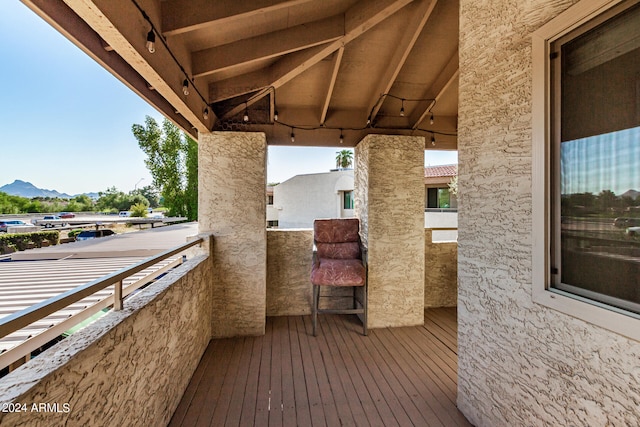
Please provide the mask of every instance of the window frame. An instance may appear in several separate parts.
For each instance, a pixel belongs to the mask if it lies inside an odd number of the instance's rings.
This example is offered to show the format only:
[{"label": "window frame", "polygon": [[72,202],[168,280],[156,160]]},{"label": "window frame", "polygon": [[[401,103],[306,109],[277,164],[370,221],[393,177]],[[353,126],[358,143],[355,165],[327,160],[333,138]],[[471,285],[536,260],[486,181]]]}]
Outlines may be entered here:
[{"label": "window frame", "polygon": [[532,34],[532,240],[533,244],[532,265],[532,300],[540,305],[604,328],[640,342],[640,315],[620,309],[551,287],[551,241],[552,225],[551,198],[554,193],[551,188],[552,161],[552,140],[553,136],[551,70],[551,44],[583,25],[594,25],[607,17],[619,6],[624,3],[631,5],[639,1],[611,0],[582,0],[544,25]]}]

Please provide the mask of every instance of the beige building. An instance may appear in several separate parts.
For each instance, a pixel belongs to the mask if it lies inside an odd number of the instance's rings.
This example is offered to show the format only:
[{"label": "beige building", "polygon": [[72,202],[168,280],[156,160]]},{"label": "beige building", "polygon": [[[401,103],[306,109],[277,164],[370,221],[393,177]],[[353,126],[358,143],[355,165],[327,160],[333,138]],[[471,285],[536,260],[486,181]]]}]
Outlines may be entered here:
[{"label": "beige building", "polygon": [[[398,329],[425,324],[425,279],[434,268],[428,262],[424,224],[424,149],[458,149],[459,229],[457,256],[457,333],[448,346],[457,349],[448,375],[457,379],[457,392],[452,393],[462,418],[432,419],[436,424],[490,426],[637,425],[640,418],[640,309],[637,243],[608,222],[609,203],[638,175],[640,41],[640,8],[636,0],[459,0],[366,0],[225,2],[158,0],[23,0],[28,5],[159,110],[199,140],[199,228],[213,239],[210,255],[203,255],[173,282],[147,291],[129,308],[105,319],[82,335],[41,356],[0,380],[0,388],[10,402],[68,400],[77,411],[57,415],[58,424],[167,424],[207,346],[221,337],[264,335],[270,307],[298,302],[303,314],[311,234],[265,230],[266,145],[314,145],[355,147],[354,211],[361,223],[361,238],[368,249],[369,325],[373,335],[345,346],[349,355]],[[599,216],[567,215],[567,200],[587,193],[596,197]],[[51,414],[0,413],[2,425],[46,425]],[[288,268],[300,273],[290,282],[277,276]],[[420,354],[430,354],[431,345],[419,342]],[[425,399],[412,413],[432,409]],[[435,381],[422,380],[415,387],[435,387]]]}]

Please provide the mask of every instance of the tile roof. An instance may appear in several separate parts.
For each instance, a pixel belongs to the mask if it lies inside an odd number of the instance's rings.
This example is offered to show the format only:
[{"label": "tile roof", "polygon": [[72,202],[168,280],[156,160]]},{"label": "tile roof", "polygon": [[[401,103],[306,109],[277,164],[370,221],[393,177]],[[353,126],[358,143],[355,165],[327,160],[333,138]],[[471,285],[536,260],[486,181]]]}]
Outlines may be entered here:
[{"label": "tile roof", "polygon": [[451,177],[457,175],[457,163],[452,165],[448,165],[432,166],[425,167],[425,178],[446,177]]}]

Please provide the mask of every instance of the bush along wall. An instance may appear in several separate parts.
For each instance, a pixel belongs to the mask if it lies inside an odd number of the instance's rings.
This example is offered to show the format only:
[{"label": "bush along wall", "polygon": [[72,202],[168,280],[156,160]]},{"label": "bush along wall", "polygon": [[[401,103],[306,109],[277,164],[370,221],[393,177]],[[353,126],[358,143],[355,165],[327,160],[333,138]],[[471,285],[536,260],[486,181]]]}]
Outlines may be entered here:
[{"label": "bush along wall", "polygon": [[41,232],[9,234],[0,235],[0,255],[32,248],[38,248],[43,246],[56,245],[59,243],[59,231],[41,231]]}]

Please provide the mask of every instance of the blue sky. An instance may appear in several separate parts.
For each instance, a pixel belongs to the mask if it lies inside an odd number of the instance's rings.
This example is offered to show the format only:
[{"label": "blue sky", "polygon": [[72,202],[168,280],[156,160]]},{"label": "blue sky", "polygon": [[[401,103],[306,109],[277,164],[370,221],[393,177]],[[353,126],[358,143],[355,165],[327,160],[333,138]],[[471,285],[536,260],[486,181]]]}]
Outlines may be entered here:
[{"label": "blue sky", "polygon": [[640,191],[640,149],[638,145],[640,138],[640,127],[605,134],[561,143],[562,194],[571,194],[589,192],[597,195],[604,190],[611,190],[618,196],[631,189]]},{"label": "blue sky", "polygon": [[[41,188],[51,189],[70,194],[102,191],[113,185],[123,191],[150,184],[152,180],[144,164],[144,156],[131,132],[132,123],[144,123],[146,114],[160,121],[164,117],[19,1],[1,0],[0,5],[0,100],[0,186],[10,183],[15,179],[28,181]],[[297,174],[324,172],[335,166],[335,154],[339,147],[325,148],[269,147],[268,182],[281,182]],[[426,152],[425,164],[435,165],[457,163],[457,151],[440,152],[431,150]]]}]

